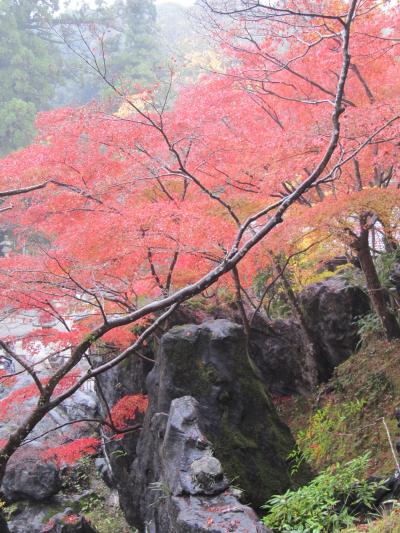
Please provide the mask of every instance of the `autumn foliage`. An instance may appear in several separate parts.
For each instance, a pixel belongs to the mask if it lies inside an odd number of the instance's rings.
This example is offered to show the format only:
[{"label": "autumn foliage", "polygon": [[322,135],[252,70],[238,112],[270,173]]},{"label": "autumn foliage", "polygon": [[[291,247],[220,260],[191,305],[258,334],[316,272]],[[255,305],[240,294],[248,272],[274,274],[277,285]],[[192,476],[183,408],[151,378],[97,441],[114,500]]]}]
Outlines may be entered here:
[{"label": "autumn foliage", "polygon": [[[367,0],[361,3],[351,21],[349,66],[343,60],[343,26],[349,3],[337,0],[300,3],[309,16],[292,15],[288,18],[255,16],[250,21],[239,15],[219,34],[227,65],[224,72],[205,75],[193,85],[182,88],[174,100],[168,98],[172,87],[161,85],[135,96],[115,85],[115,98],[81,108],[69,108],[38,114],[36,143],[0,160],[0,180],[3,189],[46,184],[33,194],[14,196],[12,208],[0,212],[2,224],[13,236],[13,251],[0,259],[0,308],[9,319],[30,311],[40,325],[22,340],[25,362],[36,361],[43,345],[59,358],[83,351],[60,378],[50,397],[54,399],[79,384],[81,373],[72,373],[85,354],[89,357],[128,349],[158,314],[151,312],[130,323],[131,314],[198,281],[271,221],[274,211],[250,218],[272,204],[282,205],[319,164],[332,137],[332,116],[343,63],[348,69],[343,100],[337,114],[340,119],[340,137],[320,176],[261,242],[242,258],[237,268],[241,288],[256,302],[255,277],[271,265],[271,256],[294,254],[316,242],[306,267],[311,270],[332,254],[355,255],[354,235],[379,229],[390,242],[398,240],[400,219],[399,157],[400,143],[399,39],[400,13],[395,4]],[[112,408],[110,421],[119,429],[125,429],[138,413],[144,413],[148,402],[145,395],[125,396]],[[40,394],[36,384],[14,391],[0,402],[0,420],[9,417],[15,406]],[[86,440],[51,452],[56,459],[69,463],[86,450],[95,450],[95,442]],[[238,291],[230,272],[214,281],[212,293],[235,299]],[[117,328],[108,327],[111,322],[127,316],[126,322]],[[56,372],[53,368],[41,383],[48,385]],[[298,14],[299,1],[286,4]]]},{"label": "autumn foliage", "polygon": [[63,444],[59,446],[46,449],[42,453],[42,457],[47,460],[52,460],[59,466],[73,465],[84,456],[89,455],[93,455],[97,453],[101,441],[97,438],[91,437],[86,437],[84,438],[76,439],[71,442]]},{"label": "autumn foliage", "polygon": [[143,414],[147,411],[148,401],[147,396],[140,394],[135,395],[128,395],[123,397],[112,406],[109,422],[118,430],[122,430],[127,429],[134,420],[138,414]]}]

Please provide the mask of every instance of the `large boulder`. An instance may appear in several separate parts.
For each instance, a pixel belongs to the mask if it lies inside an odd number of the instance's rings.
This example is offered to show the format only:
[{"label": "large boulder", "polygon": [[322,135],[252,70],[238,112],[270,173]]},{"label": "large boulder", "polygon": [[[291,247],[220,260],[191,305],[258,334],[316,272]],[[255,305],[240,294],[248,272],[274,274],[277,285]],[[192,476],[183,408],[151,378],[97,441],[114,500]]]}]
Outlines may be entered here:
[{"label": "large boulder", "polygon": [[350,285],[341,276],[334,276],[324,281],[310,285],[298,295],[308,330],[308,337],[312,340],[314,351],[307,350],[307,341],[300,325],[295,319],[278,320],[266,320],[259,315],[253,322],[249,339],[250,353],[265,383],[273,395],[300,394],[308,393],[316,384],[316,379],[322,383],[331,377],[333,369],[349,357],[354,351],[359,340],[356,319],[371,311],[368,297],[360,287]]},{"label": "large boulder", "polygon": [[[253,510],[239,502],[233,490],[229,488],[229,484],[220,461],[215,457],[212,445],[199,428],[200,416],[199,404],[192,396],[183,396],[172,401],[169,413],[155,413],[146,429],[148,433],[142,444],[149,447],[151,460],[152,474],[157,474],[157,481],[144,485],[141,494],[141,506],[138,525],[141,531],[145,522],[149,533],[205,533],[211,531],[215,533],[224,533],[228,531],[247,531],[253,533],[267,533],[266,529],[259,521],[257,516]],[[145,483],[149,481],[149,471],[144,472],[140,470],[141,480]],[[143,466],[140,455],[136,466]]]},{"label": "large boulder", "polygon": [[310,285],[303,290],[299,296],[304,313],[315,344],[321,380],[327,380],[332,375],[333,369],[347,359],[355,349],[359,340],[356,320],[371,311],[368,295],[359,287],[350,285],[346,280],[339,276],[334,276],[324,281]]},{"label": "large boulder", "polygon": [[[262,506],[271,495],[285,490],[293,484],[286,459],[294,444],[290,431],[280,420],[267,393],[248,356],[245,338],[242,327],[227,320],[216,320],[200,324],[174,327],[163,336],[155,367],[148,376],[147,383],[149,406],[137,446],[137,457],[131,466],[130,481],[124,492],[129,492],[129,505],[124,505],[124,510],[131,523],[140,529],[149,518],[159,525],[154,531],[170,532],[203,531],[189,528],[170,529],[173,511],[163,512],[162,502],[173,506],[173,498],[205,498],[217,498],[219,502],[228,478],[244,491],[246,500],[256,507]],[[173,400],[189,396],[197,400],[196,415],[185,414],[186,403],[180,403],[178,413]],[[183,500],[179,500],[180,509],[176,517],[184,510]],[[155,487],[164,492],[157,499]],[[300,473],[300,477],[308,475],[305,470]],[[166,515],[169,521],[163,524]]]},{"label": "large boulder", "polygon": [[300,325],[294,320],[274,320],[266,321],[259,316],[252,326],[249,342],[250,354],[260,373],[264,382],[272,395],[278,396],[299,393],[306,394],[312,386],[312,379],[307,364],[305,346]]},{"label": "large boulder", "polygon": [[47,500],[58,492],[61,488],[61,483],[57,467],[52,463],[42,461],[38,458],[29,457],[22,460],[15,460],[11,459],[7,466],[2,485],[2,490],[7,501],[15,501],[25,499],[30,499],[36,501],[40,501]]}]

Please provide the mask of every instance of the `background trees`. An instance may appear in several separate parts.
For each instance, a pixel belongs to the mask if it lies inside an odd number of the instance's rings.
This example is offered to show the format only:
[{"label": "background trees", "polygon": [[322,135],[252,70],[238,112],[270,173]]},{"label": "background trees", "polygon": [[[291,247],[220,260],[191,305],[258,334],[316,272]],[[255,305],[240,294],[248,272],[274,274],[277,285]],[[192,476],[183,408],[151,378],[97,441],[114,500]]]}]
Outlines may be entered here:
[{"label": "background trees", "polygon": [[57,50],[44,38],[49,18],[53,15],[59,4],[55,1],[44,2],[35,0],[20,2],[10,0],[2,0],[0,6],[0,52],[1,58],[0,71],[1,75],[0,88],[0,101],[1,105],[0,118],[0,153],[3,155],[24,145],[31,141],[33,137],[36,112],[48,108],[54,93],[54,86],[59,80],[59,55]]}]

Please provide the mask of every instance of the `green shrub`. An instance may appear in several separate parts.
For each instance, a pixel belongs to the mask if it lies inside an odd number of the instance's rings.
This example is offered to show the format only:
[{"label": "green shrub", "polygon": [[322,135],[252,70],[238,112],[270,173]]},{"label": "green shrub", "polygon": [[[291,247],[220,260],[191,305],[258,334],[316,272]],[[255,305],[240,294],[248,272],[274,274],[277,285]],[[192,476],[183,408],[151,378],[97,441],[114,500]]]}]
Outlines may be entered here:
[{"label": "green shrub", "polygon": [[275,496],[263,507],[269,511],[263,520],[265,525],[281,533],[335,533],[354,523],[356,517],[352,513],[356,504],[362,504],[368,507],[371,506],[377,485],[364,480],[369,459],[369,455],[363,455],[343,465],[338,463],[326,469],[309,483],[296,491],[290,490],[281,495]]}]

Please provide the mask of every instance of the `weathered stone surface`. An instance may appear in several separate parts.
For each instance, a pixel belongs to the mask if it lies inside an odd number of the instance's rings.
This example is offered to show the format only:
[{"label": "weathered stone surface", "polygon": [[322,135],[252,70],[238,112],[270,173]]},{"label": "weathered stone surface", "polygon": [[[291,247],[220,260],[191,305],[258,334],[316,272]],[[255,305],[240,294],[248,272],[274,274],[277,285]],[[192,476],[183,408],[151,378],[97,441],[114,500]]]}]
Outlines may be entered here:
[{"label": "weathered stone surface", "polygon": [[49,511],[49,504],[41,502],[31,502],[26,501],[22,502],[18,502],[18,508],[13,514],[8,523],[9,531],[11,533],[42,533],[45,522],[48,521]]},{"label": "weathered stone surface", "polygon": [[[250,507],[240,504],[235,497],[228,493],[208,498],[191,496],[183,498],[171,497],[171,516],[172,528],[168,531],[183,533],[218,533],[237,532],[248,533],[267,533],[270,531],[261,523],[260,523],[256,514]],[[161,530],[154,530],[154,532],[161,533]]]},{"label": "weathered stone surface", "polygon": [[210,495],[219,493],[228,488],[229,484],[225,476],[220,461],[212,455],[212,446],[203,435],[198,424],[198,402],[188,395],[172,401],[165,433],[160,453],[162,476],[172,495],[205,494]]},{"label": "weathered stone surface", "polygon": [[42,530],[43,533],[97,533],[97,532],[82,515],[78,515],[71,510],[73,509],[67,509],[63,512],[58,514],[51,518],[46,526]]},{"label": "weathered stone surface", "polygon": [[316,347],[321,380],[326,380],[331,376],[333,369],[349,357],[356,347],[359,340],[357,330],[356,319],[364,315],[370,311],[370,305],[368,297],[359,287],[349,285],[341,276],[334,276],[322,282],[308,286],[300,294],[300,301],[304,310]]},{"label": "weathered stone surface", "polygon": [[[108,417],[108,410],[106,404],[111,408],[118,400],[127,395],[146,393],[146,378],[153,365],[145,360],[137,357],[131,357],[111,369],[107,373],[98,375],[96,391],[98,396],[100,413],[103,417]],[[136,449],[140,433],[133,431],[120,440],[108,443],[105,451],[107,455],[102,464],[101,471],[103,478],[109,486],[115,487],[118,491],[122,509],[128,509],[131,505],[131,495],[129,487],[130,483],[129,479],[131,466],[136,456]],[[150,358],[154,357],[149,346],[146,355]],[[103,362],[100,357],[99,363]]]},{"label": "weathered stone surface", "polygon": [[259,316],[252,327],[250,337],[250,354],[262,376],[264,382],[272,394],[281,395],[297,393],[305,393],[310,390],[315,379],[309,372],[315,368],[320,382],[326,381],[332,374],[334,368],[349,357],[356,347],[359,340],[356,323],[357,318],[364,315],[370,311],[369,298],[359,287],[351,286],[340,276],[334,276],[322,282],[308,286],[298,296],[303,309],[315,350],[312,367],[307,363],[305,338],[299,323],[294,319],[266,321]]},{"label": "weathered stone surface", "polygon": [[[286,489],[292,484],[286,459],[288,452],[293,448],[294,442],[289,430],[279,419],[260,379],[257,375],[247,354],[244,335],[241,327],[227,320],[217,320],[198,325],[190,325],[175,327],[163,336],[155,367],[148,377],[147,384],[150,402],[137,448],[137,457],[132,465],[128,487],[131,503],[123,508],[131,523],[141,529],[146,521],[154,521],[157,532],[202,531],[198,523],[198,529],[173,529],[172,506],[165,510],[165,505],[172,505],[172,497],[210,497],[211,489],[217,492],[224,490],[226,483],[217,463],[209,460],[211,442],[215,458],[220,462],[226,475],[244,490],[246,500],[256,506],[262,505],[273,494]],[[197,401],[196,409],[188,397],[193,396]],[[208,479],[207,470],[214,471]],[[197,415],[191,414],[191,410],[197,411]]]},{"label": "weathered stone surface", "polygon": [[310,388],[311,379],[307,371],[304,342],[299,324],[293,320],[274,320],[268,321],[258,318],[252,328],[250,338],[250,354],[271,394],[276,395],[284,395],[298,393],[306,393]]},{"label": "weathered stone surface", "polygon": [[[247,531],[257,533],[262,533],[267,531],[260,523],[255,513],[248,507],[241,504],[229,489],[229,484],[218,459],[212,455],[213,451],[209,442],[199,428],[200,413],[199,404],[193,397],[185,396],[172,401],[169,416],[159,413],[155,414],[151,423],[152,443],[152,461],[153,473],[158,472],[158,480],[147,486],[142,494],[142,517],[136,525],[142,530],[142,524],[146,523],[149,532],[160,533],[199,533],[210,531],[221,533],[228,531]],[[141,456],[137,460],[141,464]]]},{"label": "weathered stone surface", "polygon": [[45,462],[34,458],[29,457],[21,461],[10,460],[3,480],[2,489],[7,500],[11,501],[15,501],[27,498],[36,501],[42,501],[48,499],[60,490],[61,484],[58,469],[54,464]]}]

